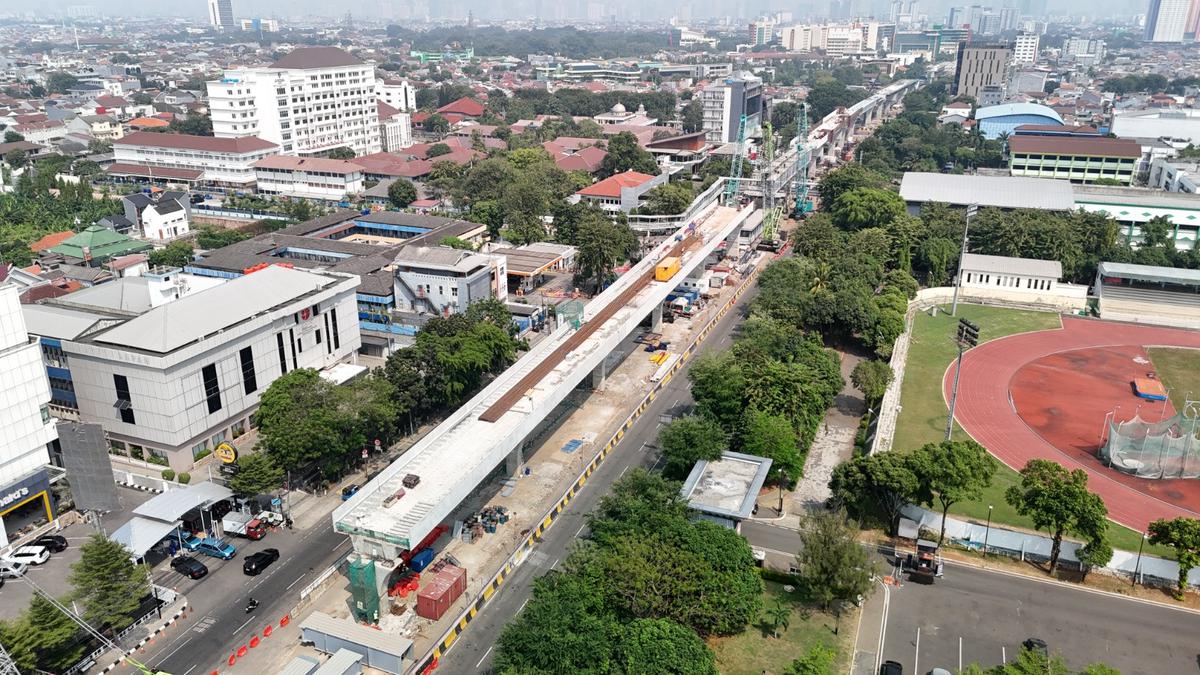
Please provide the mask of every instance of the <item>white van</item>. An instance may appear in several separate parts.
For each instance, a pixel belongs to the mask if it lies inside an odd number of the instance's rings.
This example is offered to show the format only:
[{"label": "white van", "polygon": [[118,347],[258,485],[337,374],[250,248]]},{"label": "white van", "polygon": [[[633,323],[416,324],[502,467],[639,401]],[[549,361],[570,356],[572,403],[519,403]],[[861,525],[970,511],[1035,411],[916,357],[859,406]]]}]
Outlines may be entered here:
[{"label": "white van", "polygon": [[49,550],[43,546],[28,545],[21,547],[4,557],[4,562],[16,562],[28,565],[40,565],[46,562],[50,556]]}]

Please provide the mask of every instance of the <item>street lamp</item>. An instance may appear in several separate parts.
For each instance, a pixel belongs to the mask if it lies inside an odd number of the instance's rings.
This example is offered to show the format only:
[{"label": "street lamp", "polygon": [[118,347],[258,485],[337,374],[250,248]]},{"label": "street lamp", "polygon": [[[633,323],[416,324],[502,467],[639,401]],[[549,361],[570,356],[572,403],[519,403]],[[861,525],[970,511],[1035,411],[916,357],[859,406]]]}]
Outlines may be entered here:
[{"label": "street lamp", "polygon": [[779,494],[779,506],[777,511],[779,516],[783,516],[783,488],[789,479],[786,469],[781,469],[780,473]]},{"label": "street lamp", "polygon": [[1146,539],[1146,534],[1143,533],[1140,540],[1138,555],[1133,575],[1131,579],[1131,587],[1136,585],[1137,580],[1140,573],[1140,564],[1142,557],[1143,550]]},{"label": "street lamp", "polygon": [[992,515],[993,509],[993,505],[988,505],[988,510],[987,522],[985,530],[985,538],[983,546],[983,553],[986,558],[988,544],[990,533],[990,523]]}]

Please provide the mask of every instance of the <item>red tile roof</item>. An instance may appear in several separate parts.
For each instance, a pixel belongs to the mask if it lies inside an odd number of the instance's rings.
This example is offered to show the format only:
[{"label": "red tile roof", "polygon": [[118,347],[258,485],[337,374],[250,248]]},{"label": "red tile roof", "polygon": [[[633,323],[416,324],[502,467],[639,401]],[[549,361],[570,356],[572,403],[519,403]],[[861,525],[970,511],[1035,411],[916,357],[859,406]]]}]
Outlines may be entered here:
[{"label": "red tile roof", "polygon": [[1141,146],[1137,141],[1130,139],[1100,138],[1081,136],[1067,136],[1061,137],[1017,135],[1009,139],[1010,152],[1020,154],[1037,154],[1137,158],[1141,157]]},{"label": "red tile roof", "polygon": [[131,128],[164,128],[169,126],[169,122],[165,120],[148,117],[141,117],[131,120],[129,124]]},{"label": "red tile roof", "polygon": [[276,150],[278,145],[257,137],[223,138],[193,135],[146,132],[134,132],[114,141],[114,145],[129,145],[145,147],[156,147],[204,151],[220,153],[241,154],[267,150]]},{"label": "red tile roof", "polygon": [[576,194],[583,196],[609,198],[619,198],[623,188],[640,186],[655,177],[631,170],[612,176],[580,190]]},{"label": "red tile roof", "polygon": [[123,107],[129,104],[127,100],[118,96],[107,95],[97,96],[95,100],[96,104],[107,108],[109,107],[116,108]]},{"label": "red tile roof", "polygon": [[606,150],[596,147],[587,147],[574,154],[557,156],[555,160],[556,166],[565,171],[583,171],[592,173],[598,170],[607,154]]},{"label": "red tile roof", "polygon": [[478,102],[468,97],[464,97],[447,104],[436,111],[444,115],[449,114],[460,115],[464,117],[478,117],[483,115],[485,110],[484,106]]},{"label": "red tile roof", "polygon": [[399,113],[399,110],[382,101],[377,101],[377,112],[379,120],[383,121]]},{"label": "red tile roof", "polygon": [[52,248],[62,243],[76,234],[74,231],[69,230],[48,234],[29,245],[30,249],[35,253]]},{"label": "red tile roof", "polygon": [[200,170],[160,167],[153,167],[130,163],[115,163],[104,169],[107,174],[122,176],[133,176],[168,179],[191,180],[199,180],[204,172]]},{"label": "red tile roof", "polygon": [[358,173],[363,169],[358,165],[346,160],[311,157],[299,157],[283,155],[272,155],[263,158],[254,163],[254,168],[296,171],[318,172],[344,175]]}]

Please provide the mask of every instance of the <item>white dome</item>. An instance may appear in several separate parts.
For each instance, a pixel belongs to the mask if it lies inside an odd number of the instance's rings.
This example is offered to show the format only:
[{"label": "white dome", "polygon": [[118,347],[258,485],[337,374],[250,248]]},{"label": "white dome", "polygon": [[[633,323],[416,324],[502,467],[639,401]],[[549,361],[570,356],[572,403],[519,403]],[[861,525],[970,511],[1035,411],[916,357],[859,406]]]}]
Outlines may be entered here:
[{"label": "white dome", "polygon": [[626,108],[622,103],[618,102],[611,108],[611,113],[626,113]]}]

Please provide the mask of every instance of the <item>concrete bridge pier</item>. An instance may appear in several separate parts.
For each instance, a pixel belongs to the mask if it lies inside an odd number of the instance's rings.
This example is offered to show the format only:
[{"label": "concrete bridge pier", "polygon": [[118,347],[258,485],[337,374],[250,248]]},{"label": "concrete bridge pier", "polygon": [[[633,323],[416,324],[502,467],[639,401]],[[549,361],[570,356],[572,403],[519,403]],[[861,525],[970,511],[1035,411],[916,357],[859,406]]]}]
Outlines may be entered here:
[{"label": "concrete bridge pier", "polygon": [[506,472],[509,477],[518,477],[522,466],[524,465],[525,443],[518,443],[514,449],[506,458]]},{"label": "concrete bridge pier", "polygon": [[602,387],[607,377],[607,358],[599,363],[593,370],[591,374],[591,385],[593,389],[598,389]]},{"label": "concrete bridge pier", "polygon": [[658,332],[661,327],[663,316],[663,308],[661,303],[652,310],[650,317],[650,332]]}]

